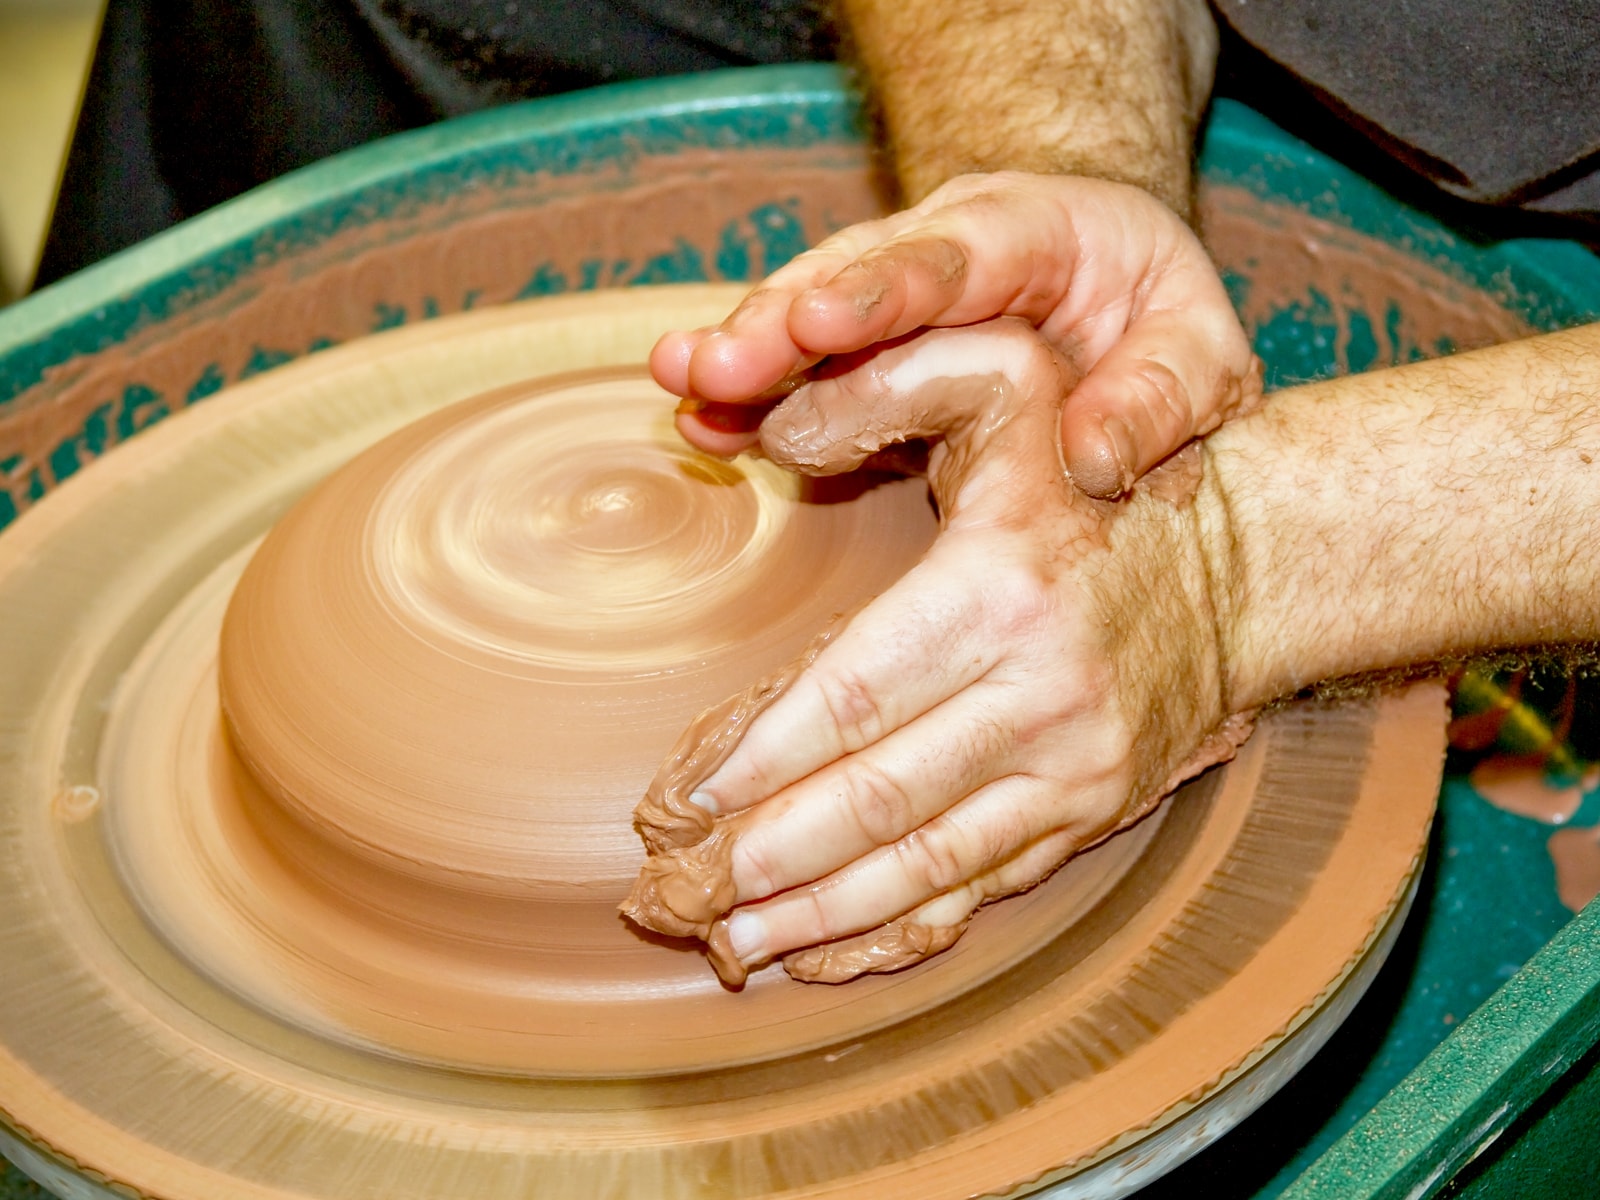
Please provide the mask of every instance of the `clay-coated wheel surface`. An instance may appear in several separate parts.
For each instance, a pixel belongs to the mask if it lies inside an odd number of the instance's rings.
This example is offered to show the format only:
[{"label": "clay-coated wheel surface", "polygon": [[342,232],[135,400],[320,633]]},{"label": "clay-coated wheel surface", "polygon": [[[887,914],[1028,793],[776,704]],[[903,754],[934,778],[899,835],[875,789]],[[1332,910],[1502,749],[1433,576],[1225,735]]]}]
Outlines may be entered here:
[{"label": "clay-coated wheel surface", "polygon": [[[629,738],[631,788],[593,793],[594,842],[540,859],[547,888],[476,890],[513,907],[511,950],[489,954],[456,923],[429,941],[395,896],[369,913],[317,885],[314,864],[282,851],[227,748],[215,698],[216,637],[230,590],[256,541],[311,484],[384,435],[451,402],[542,375],[640,361],[660,328],[715,320],[738,289],[689,288],[610,293],[470,314],[371,338],[279,370],[167,422],[73,479],[0,538],[0,911],[0,960],[30,968],[0,971],[0,1115],[25,1141],[93,1178],[172,1198],[855,1195],[930,1197],[1012,1192],[1100,1161],[1203,1102],[1297,1032],[1380,940],[1420,863],[1438,777],[1445,714],[1438,689],[1339,705],[1289,707],[1267,719],[1234,763],[1189,785],[1152,820],[1078,861],[1031,894],[985,911],[956,949],[917,970],[833,988],[796,984],[769,970],[741,995],[722,993],[694,953],[641,942],[619,922],[588,927],[605,971],[568,943],[560,907],[614,904],[638,860],[626,816],[680,718]],[[505,851],[485,876],[515,880],[529,860],[492,834],[475,848],[470,828],[449,854]],[[806,640],[805,618],[750,653],[752,677]],[[622,388],[624,407],[645,404],[636,373],[562,385]],[[779,497],[786,485],[755,467],[739,485]],[[580,859],[594,898],[558,894]],[[550,913],[549,939],[521,923],[529,911]],[[372,941],[382,926],[405,954]]]}]

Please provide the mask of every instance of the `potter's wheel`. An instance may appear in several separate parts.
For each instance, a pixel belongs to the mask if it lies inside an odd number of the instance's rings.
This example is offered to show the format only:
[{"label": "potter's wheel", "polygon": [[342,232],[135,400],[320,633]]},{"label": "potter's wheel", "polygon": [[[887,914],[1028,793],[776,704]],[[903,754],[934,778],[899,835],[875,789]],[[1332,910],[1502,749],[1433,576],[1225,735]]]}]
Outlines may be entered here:
[{"label": "potter's wheel", "polygon": [[[626,818],[652,767],[693,712],[790,656],[828,615],[849,604],[825,557],[810,559],[796,601],[764,638],[730,637],[728,620],[631,645],[607,668],[676,680],[684,710],[629,726],[624,755],[591,794],[572,830],[518,842],[514,807],[462,821],[461,858],[416,875],[377,864],[365,882],[279,828],[227,751],[215,700],[216,635],[232,585],[257,539],[308,486],[376,439],[450,401],[517,384],[492,404],[622,413],[608,424],[574,421],[535,476],[589,495],[562,472],[615,445],[652,446],[682,470],[631,484],[640,495],[710,487],[745,508],[744,534],[713,550],[677,529],[650,536],[738,610],[740,580],[758,571],[791,522],[903,522],[908,539],[926,536],[911,483],[797,500],[797,483],[759,465],[714,468],[677,447],[636,370],[523,385],[526,376],[640,361],[660,328],[715,320],[740,289],[697,288],[610,293],[461,316],[339,348],[250,383],[153,431],[72,481],[0,539],[0,601],[8,664],[0,688],[0,959],[32,968],[0,972],[0,1115],[32,1161],[69,1165],[82,1178],[165,1198],[865,1194],[918,1197],[1012,1192],[1076,1173],[1101,1195],[1173,1151],[1222,1131],[1319,1042],[1382,957],[1419,865],[1436,788],[1445,711],[1438,690],[1275,713],[1230,766],[1194,782],[1154,819],[1077,861],[1032,894],[985,911],[956,949],[917,970],[832,989],[765,971],[739,996],[723,993],[697,953],[643,942],[608,913],[642,857]],[[544,672],[583,673],[582,655],[568,644],[540,649]],[[457,887],[459,911],[443,902],[462,863],[488,864]]]}]

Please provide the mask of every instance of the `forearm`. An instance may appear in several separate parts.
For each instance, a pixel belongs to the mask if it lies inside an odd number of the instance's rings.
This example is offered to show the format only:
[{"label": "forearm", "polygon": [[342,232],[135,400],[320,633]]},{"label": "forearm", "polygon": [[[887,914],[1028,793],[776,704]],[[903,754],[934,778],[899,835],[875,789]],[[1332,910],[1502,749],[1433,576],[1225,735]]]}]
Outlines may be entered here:
[{"label": "forearm", "polygon": [[1005,169],[1092,176],[1143,186],[1186,218],[1190,215],[1193,136],[1210,89],[1216,53],[1216,31],[1203,0],[838,0],[839,10],[882,116],[891,159],[908,203],[914,203],[947,179],[960,174]]},{"label": "forearm", "polygon": [[1440,360],[1294,389],[1212,437],[1206,445],[1207,477],[1197,502],[1205,525],[1233,708],[1244,708],[1278,698],[1320,681],[1521,647],[1580,646],[1600,641],[1600,324]]}]

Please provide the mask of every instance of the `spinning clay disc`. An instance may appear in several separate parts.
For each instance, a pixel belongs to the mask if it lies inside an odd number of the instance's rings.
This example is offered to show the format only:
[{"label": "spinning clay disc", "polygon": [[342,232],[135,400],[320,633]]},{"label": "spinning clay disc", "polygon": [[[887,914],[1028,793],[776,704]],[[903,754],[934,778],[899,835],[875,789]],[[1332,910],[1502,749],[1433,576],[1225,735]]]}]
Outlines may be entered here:
[{"label": "spinning clay disc", "polygon": [[695,713],[790,659],[828,619],[883,589],[916,560],[936,530],[923,484],[880,476],[807,483],[756,459],[722,463],[693,453],[671,430],[672,403],[637,366],[661,328],[716,320],[740,290],[697,287],[596,294],[466,315],[378,336],[278,370],[165,423],[79,475],[0,538],[0,613],[13,630],[17,663],[0,682],[0,954],[32,970],[0,972],[0,1119],[23,1150],[110,1186],[174,1200],[313,1197],[1008,1195],[1072,1176],[1133,1179],[1153,1145],[1203,1142],[1195,1116],[1221,1104],[1237,1118],[1327,1035],[1393,939],[1426,842],[1445,723],[1440,689],[1285,709],[1268,717],[1234,763],[1190,783],[1151,819],[1074,861],[1033,892],[984,910],[955,949],[913,970],[832,989],[761,971],[741,995],[723,991],[695,948],[643,936],[614,912],[644,855],[628,816],[659,760]]}]

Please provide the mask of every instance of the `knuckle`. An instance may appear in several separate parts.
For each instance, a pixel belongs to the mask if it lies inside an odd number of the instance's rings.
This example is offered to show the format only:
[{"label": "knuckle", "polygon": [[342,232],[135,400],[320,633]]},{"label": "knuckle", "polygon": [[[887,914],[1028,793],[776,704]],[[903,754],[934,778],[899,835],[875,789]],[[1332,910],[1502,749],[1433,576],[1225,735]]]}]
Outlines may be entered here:
[{"label": "knuckle", "polygon": [[847,263],[864,253],[890,235],[892,227],[890,219],[878,218],[851,225],[830,235],[796,258],[793,262],[827,266]]},{"label": "knuckle", "polygon": [[821,677],[816,685],[829,718],[840,734],[842,743],[846,750],[854,750],[878,740],[887,728],[886,716],[870,685],[862,677],[848,670],[841,670]]},{"label": "knuckle", "polygon": [[722,328],[726,330],[737,329],[753,320],[763,319],[771,308],[784,300],[785,296],[779,282],[769,279],[747,293],[723,323]]},{"label": "knuckle", "polygon": [[845,777],[845,797],[850,812],[862,834],[875,845],[889,845],[917,826],[915,806],[909,792],[893,775],[875,763],[861,762],[852,765]]},{"label": "knuckle", "polygon": [[1044,562],[1029,561],[998,569],[994,574],[986,608],[989,619],[1010,645],[1030,646],[1042,633],[1051,628],[1059,610],[1054,575]]},{"label": "knuckle", "polygon": [[1149,358],[1140,358],[1130,366],[1129,385],[1138,408],[1156,429],[1161,431],[1180,430],[1186,434],[1192,431],[1194,420],[1193,402],[1188,388],[1178,374],[1166,365]]},{"label": "knuckle", "polygon": [[968,875],[961,846],[948,823],[940,821],[930,823],[909,836],[902,845],[901,858],[910,875],[926,892],[935,894],[949,891],[966,882]]},{"label": "knuckle", "polygon": [[957,237],[948,235],[930,234],[900,244],[898,250],[927,272],[931,280],[943,290],[958,290],[965,282],[969,268],[969,252]]},{"label": "knuckle", "polygon": [[984,900],[997,899],[1027,890],[1045,879],[1077,852],[1080,842],[1071,831],[1057,830],[1047,834],[985,876],[981,880]]},{"label": "knuckle", "polygon": [[1019,729],[1014,715],[996,709],[992,711],[983,711],[974,716],[967,728],[961,752],[965,762],[955,764],[970,769],[974,767],[986,773],[993,773],[995,768],[1009,759],[1019,740]]},{"label": "knuckle", "polygon": [[1097,781],[1109,781],[1124,774],[1133,758],[1137,740],[1132,730],[1121,720],[1107,720],[1100,724],[1091,740],[1091,744],[1098,752],[1088,756],[1088,765],[1092,773],[1091,778]]},{"label": "knuckle", "polygon": [[779,861],[773,857],[771,851],[757,839],[742,837],[735,841],[730,853],[732,872],[740,902],[761,899],[784,889],[785,885]]},{"label": "knuckle", "polygon": [[810,888],[796,895],[791,909],[785,916],[785,940],[797,945],[811,945],[833,939],[851,931],[837,924],[826,900],[827,892],[821,888]]}]

